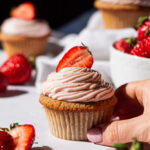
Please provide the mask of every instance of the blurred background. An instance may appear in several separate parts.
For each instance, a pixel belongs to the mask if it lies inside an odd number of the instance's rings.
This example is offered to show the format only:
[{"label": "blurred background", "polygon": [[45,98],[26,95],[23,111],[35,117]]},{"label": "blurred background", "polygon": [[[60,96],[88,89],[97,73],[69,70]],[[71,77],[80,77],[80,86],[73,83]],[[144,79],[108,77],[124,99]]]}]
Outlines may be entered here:
[{"label": "blurred background", "polygon": [[[77,33],[78,33],[80,29],[84,27],[89,17],[94,10],[93,5],[94,0],[80,0],[82,1],[76,0],[72,1],[68,0],[31,0],[29,1],[33,2],[36,8],[36,14],[38,18],[42,18],[48,21],[49,25],[55,30],[58,30],[67,34],[72,32]],[[3,20],[9,17],[9,14],[12,8],[18,5],[23,2],[25,1],[23,0],[5,0],[1,6],[0,4],[0,22],[1,24]],[[80,20],[81,17],[82,22],[79,21],[78,25],[81,28],[74,28],[74,31],[68,27],[67,27],[67,31],[65,26],[70,26],[69,22],[74,21],[72,20],[78,19]]]}]

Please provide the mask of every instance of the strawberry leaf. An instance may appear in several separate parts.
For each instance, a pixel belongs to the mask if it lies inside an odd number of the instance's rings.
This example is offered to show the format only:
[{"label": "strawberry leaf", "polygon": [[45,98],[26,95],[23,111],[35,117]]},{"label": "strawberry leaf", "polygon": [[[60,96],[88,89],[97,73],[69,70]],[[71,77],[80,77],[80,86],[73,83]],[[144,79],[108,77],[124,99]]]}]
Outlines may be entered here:
[{"label": "strawberry leaf", "polygon": [[17,127],[19,124],[20,123],[14,123],[10,124],[10,129],[2,127],[0,127],[1,132],[2,131],[6,131],[6,132]]},{"label": "strawberry leaf", "polygon": [[144,22],[148,20],[148,16],[141,16],[141,18],[140,16],[136,25],[135,26],[136,31]]},{"label": "strawberry leaf", "polygon": [[10,15],[11,17],[11,13],[18,7],[16,6],[15,6],[11,8],[10,11]]},{"label": "strawberry leaf", "polygon": [[117,149],[125,150],[129,150],[127,146],[128,145],[117,143],[115,143],[111,146]]},{"label": "strawberry leaf", "polygon": [[0,127],[0,131],[5,131],[6,132],[10,130],[7,128]]},{"label": "strawberry leaf", "polygon": [[146,36],[150,35],[150,28],[146,31],[145,36],[148,37]]},{"label": "strawberry leaf", "polygon": [[34,56],[29,56],[28,60],[32,68],[35,69],[36,67],[36,57]]},{"label": "strawberry leaf", "polygon": [[144,148],[143,143],[138,142],[136,138],[134,138],[134,140],[131,146],[130,150],[144,150]]},{"label": "strawberry leaf", "polygon": [[132,47],[134,47],[137,43],[137,38],[131,37],[130,38],[126,38],[124,39],[126,42],[127,43]]},{"label": "strawberry leaf", "polygon": [[87,46],[82,42],[81,41],[81,45],[86,48],[88,49],[88,52],[91,53],[89,54],[93,56],[91,51],[89,50],[88,46]]},{"label": "strawberry leaf", "polygon": [[15,128],[20,124],[18,123],[14,123],[10,124],[10,130]]}]

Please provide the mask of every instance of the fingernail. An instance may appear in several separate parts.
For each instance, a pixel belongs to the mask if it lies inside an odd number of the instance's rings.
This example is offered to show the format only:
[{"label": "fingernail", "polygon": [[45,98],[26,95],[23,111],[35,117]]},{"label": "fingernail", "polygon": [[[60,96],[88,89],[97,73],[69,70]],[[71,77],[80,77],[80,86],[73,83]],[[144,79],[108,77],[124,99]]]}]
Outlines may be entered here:
[{"label": "fingernail", "polygon": [[98,143],[102,142],[102,132],[101,128],[93,128],[89,130],[88,129],[87,136],[88,140],[94,143]]}]

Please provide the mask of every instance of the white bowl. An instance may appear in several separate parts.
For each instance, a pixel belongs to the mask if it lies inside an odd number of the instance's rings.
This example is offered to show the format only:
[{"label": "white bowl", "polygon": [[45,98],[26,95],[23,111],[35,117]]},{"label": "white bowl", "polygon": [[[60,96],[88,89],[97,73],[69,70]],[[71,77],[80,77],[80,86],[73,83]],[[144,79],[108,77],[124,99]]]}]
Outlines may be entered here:
[{"label": "white bowl", "polygon": [[121,52],[117,50],[112,46],[111,45],[110,52],[110,64],[111,74],[112,80],[116,88],[126,83],[133,81],[143,80],[146,79],[150,79],[150,58],[145,58],[131,55]]}]

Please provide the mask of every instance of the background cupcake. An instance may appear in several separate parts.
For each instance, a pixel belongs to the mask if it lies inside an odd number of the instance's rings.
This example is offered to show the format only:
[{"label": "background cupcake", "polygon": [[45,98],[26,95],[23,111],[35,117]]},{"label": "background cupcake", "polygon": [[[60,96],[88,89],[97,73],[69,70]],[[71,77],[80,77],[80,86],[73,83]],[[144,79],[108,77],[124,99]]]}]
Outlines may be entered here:
[{"label": "background cupcake", "polygon": [[46,81],[42,84],[41,89],[41,95],[39,101],[44,107],[50,128],[52,134],[60,138],[70,140],[87,140],[87,130],[100,123],[104,123],[109,122],[112,116],[113,110],[117,102],[117,101],[114,95],[114,91],[112,87],[107,83],[103,81],[100,74],[96,71],[90,69],[93,63],[93,58],[87,47],[81,46],[79,47],[74,47],[67,52],[64,56],[60,62],[57,67],[57,72],[54,72],[49,75]]},{"label": "background cupcake", "polygon": [[96,0],[94,4],[96,8],[97,8],[101,10],[105,28],[112,29],[116,29],[129,27],[133,27],[136,23],[137,19],[141,16],[149,15],[150,11],[150,1],[148,0]]},{"label": "background cupcake", "polygon": [[50,29],[48,24],[46,21],[42,20],[35,19],[35,9],[33,4],[29,2],[25,2],[18,7],[12,10],[11,15],[11,17],[7,19],[3,22],[1,26],[1,30],[0,39],[1,39],[4,50],[8,53],[8,56],[15,55],[13,54],[20,53],[26,56],[26,57],[31,56],[36,56],[41,54],[44,53],[45,49],[46,49],[47,39],[49,37],[50,33]]}]

